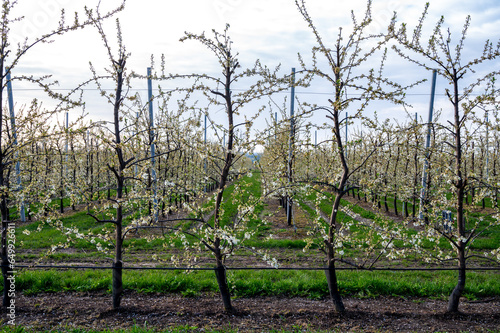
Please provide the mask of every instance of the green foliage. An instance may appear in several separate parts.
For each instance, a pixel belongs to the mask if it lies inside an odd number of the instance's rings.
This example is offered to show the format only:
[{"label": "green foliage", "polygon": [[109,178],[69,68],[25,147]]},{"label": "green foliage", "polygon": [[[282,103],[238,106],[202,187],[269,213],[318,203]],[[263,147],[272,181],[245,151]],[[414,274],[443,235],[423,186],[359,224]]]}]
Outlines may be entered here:
[{"label": "green foliage", "polygon": [[[374,297],[380,295],[414,296],[425,297],[439,297],[449,294],[453,288],[456,275],[454,271],[412,271],[408,272],[394,271],[338,271],[341,294],[362,297]],[[261,271],[228,271],[228,279],[231,292],[234,296],[247,297],[279,295],[289,297],[297,296],[315,298],[324,298],[329,296],[324,271],[297,271],[263,270]],[[148,271],[125,270],[123,277],[125,289],[148,293],[177,293],[187,297],[193,297],[205,292],[218,292],[214,271],[193,271],[188,273],[180,271],[146,270]],[[99,291],[111,292],[111,270],[103,271],[90,270],[46,271],[21,271],[16,278],[18,291],[28,294],[68,291],[76,292]],[[494,296],[500,296],[500,283],[495,272],[469,272],[465,293],[470,297],[475,298]]]}]

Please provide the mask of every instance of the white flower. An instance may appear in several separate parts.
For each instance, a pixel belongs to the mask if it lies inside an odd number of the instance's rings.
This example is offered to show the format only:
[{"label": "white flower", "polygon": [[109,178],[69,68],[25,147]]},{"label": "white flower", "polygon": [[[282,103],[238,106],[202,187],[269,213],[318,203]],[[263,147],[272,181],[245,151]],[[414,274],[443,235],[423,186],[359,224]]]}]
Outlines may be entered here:
[{"label": "white flower", "polygon": [[30,231],[26,229],[23,231],[23,234],[28,235],[30,235]]},{"label": "white flower", "polygon": [[235,245],[237,245],[239,241],[238,239],[237,239],[233,236],[229,236],[228,238],[229,242]]}]

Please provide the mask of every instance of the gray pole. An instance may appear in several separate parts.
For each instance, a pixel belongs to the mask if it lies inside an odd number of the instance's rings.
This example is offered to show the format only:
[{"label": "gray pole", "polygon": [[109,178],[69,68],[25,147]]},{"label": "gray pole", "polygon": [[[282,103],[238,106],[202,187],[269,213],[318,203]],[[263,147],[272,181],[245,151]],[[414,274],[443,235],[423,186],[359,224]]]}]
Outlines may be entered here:
[{"label": "gray pole", "polygon": [[[133,134],[133,136],[134,136],[138,135],[139,131],[138,129],[139,121],[139,112],[136,112],[136,129]],[[137,177],[138,171],[138,166],[139,165],[135,164],[134,169],[134,177],[138,178]],[[137,144],[136,150],[138,148],[139,148]],[[136,141],[135,138],[134,141]]]},{"label": "gray pole", "polygon": [[[70,182],[69,177],[69,169],[68,162],[69,156],[68,158],[69,152],[68,154],[69,150],[68,148],[69,144],[69,115],[68,111],[66,111],[65,116],[65,130],[66,134],[65,151],[65,160],[66,164],[65,169],[65,173],[64,177],[65,177],[67,182]],[[66,195],[68,195],[68,186],[65,186]],[[70,203],[71,201],[71,196],[70,198]]]},{"label": "gray pole", "polygon": [[277,131],[278,117],[277,112],[275,112],[275,141],[277,138]]},{"label": "gray pole", "polygon": [[489,125],[488,112],[487,110],[485,114],[486,126],[486,145],[485,149],[486,157],[485,177],[487,181],[489,177],[489,165],[488,167],[489,161]]},{"label": "gray pole", "polygon": [[150,131],[150,139],[151,161],[151,172],[153,184],[152,184],[154,199],[153,197],[154,209],[154,221],[157,222],[158,220],[158,203],[156,190],[157,184],[157,179],[155,167],[155,155],[154,132],[154,124],[153,101],[152,88],[151,71],[151,67],[148,67],[147,70],[148,95],[149,109]]},{"label": "gray pole", "polygon": [[344,142],[345,154],[347,158],[348,156],[348,147],[347,143],[348,139],[348,113],[346,110],[346,122],[345,127],[346,125],[345,134],[345,144]]},{"label": "gray pole", "polygon": [[[207,114],[205,114],[204,119],[204,139],[205,149],[207,149],[206,145],[207,141]],[[204,169],[205,177],[207,177],[207,157],[204,157]],[[208,192],[208,189],[206,183],[203,191]]]},{"label": "gray pole", "polygon": [[[17,136],[15,120],[15,115],[13,97],[10,68],[6,67],[6,76],[7,84],[8,98],[9,108],[11,120],[12,133],[14,141],[14,146],[17,146]],[[17,160],[15,168],[17,179],[18,190],[20,191],[22,189],[20,171],[20,162],[21,161]],[[25,207],[24,202],[21,202],[20,217],[22,222],[26,222],[25,211]],[[16,151],[16,157],[18,157],[18,153]]]},{"label": "gray pole", "polygon": [[69,123],[69,115],[67,111],[65,114],[65,121],[66,137],[65,148],[66,160],[66,164],[68,161],[68,151],[69,139],[68,135]]},{"label": "gray pole", "polygon": [[345,137],[345,145],[347,145],[348,137],[348,113],[346,110],[346,122]]},{"label": "gray pole", "polygon": [[422,179],[422,187],[420,197],[419,218],[423,220],[423,213],[424,209],[423,208],[425,199],[427,183],[427,177],[428,179],[427,171],[429,163],[429,157],[430,153],[429,151],[430,145],[432,124],[433,118],[433,108],[434,102],[436,81],[436,77],[437,71],[433,69],[432,76],[431,92],[430,101],[429,112],[428,125],[425,150],[426,148],[426,153],[423,170]]}]

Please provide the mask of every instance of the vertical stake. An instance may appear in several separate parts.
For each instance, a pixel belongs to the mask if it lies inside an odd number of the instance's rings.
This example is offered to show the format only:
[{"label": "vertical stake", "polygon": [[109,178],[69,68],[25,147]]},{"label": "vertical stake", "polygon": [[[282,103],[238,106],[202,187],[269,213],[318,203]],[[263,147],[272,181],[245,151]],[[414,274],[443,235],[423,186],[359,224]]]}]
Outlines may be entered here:
[{"label": "vertical stake", "polygon": [[[136,112],[136,130],[133,134],[133,136],[134,136],[138,135],[139,117],[139,112]],[[134,169],[134,177],[137,178],[138,172],[138,166],[139,165],[135,164]],[[138,148],[137,146],[136,148]]]},{"label": "vertical stake", "polygon": [[[69,114],[67,110],[65,113],[65,132],[66,136],[65,145],[65,157],[64,178],[68,179],[69,172],[68,171],[68,154],[69,148],[68,150],[69,144]],[[68,193],[68,189],[66,185],[65,188],[66,196]],[[71,203],[71,199],[70,197],[70,201]]]},{"label": "vertical stake", "polygon": [[485,151],[486,155],[485,172],[485,179],[488,180],[489,176],[489,165],[488,167],[489,161],[489,126],[488,111],[486,110],[485,114],[486,130],[486,134]]},{"label": "vertical stake", "polygon": [[275,114],[275,141],[277,138],[277,132],[278,128],[277,130],[278,124],[278,116],[276,111]]},{"label": "vertical stake", "polygon": [[348,152],[347,148],[348,148],[347,144],[348,140],[348,113],[346,110],[346,114],[345,123],[346,121],[345,128],[345,141],[344,146],[346,159],[348,156]]},{"label": "vertical stake", "polygon": [[158,211],[157,188],[157,179],[155,167],[155,154],[154,131],[154,124],[153,101],[152,88],[151,71],[151,67],[148,67],[147,70],[148,98],[149,106],[150,134],[150,140],[151,162],[151,172],[153,184],[152,185],[153,189],[153,193],[154,199],[153,197],[154,211],[154,222],[158,222]]},{"label": "vertical stake", "polygon": [[[14,141],[14,146],[17,146],[17,136],[15,120],[15,115],[12,89],[10,68],[6,66],[5,72],[6,70],[6,74],[8,97],[9,108],[11,120],[12,133]],[[16,159],[17,159],[15,168],[17,179],[17,190],[20,191],[22,190],[20,171],[20,162],[18,158],[18,152],[16,152]],[[26,222],[25,211],[25,204],[22,200],[20,210],[20,217],[22,222]]]},{"label": "vertical stake", "polygon": [[427,134],[426,138],[425,157],[422,178],[422,187],[420,196],[419,219],[423,219],[423,213],[424,209],[423,208],[425,199],[428,175],[427,174],[427,168],[428,170],[430,152],[429,152],[431,136],[432,123],[433,119],[433,108],[434,102],[436,81],[436,77],[437,71],[434,69],[432,73],[432,77],[431,92],[429,109]]},{"label": "vertical stake", "polygon": [[[207,114],[205,114],[204,117],[204,139],[205,149],[207,149],[206,145],[207,141]],[[207,177],[207,157],[204,157],[204,169],[205,177]],[[207,185],[206,183],[204,187],[204,192],[208,192]]]}]

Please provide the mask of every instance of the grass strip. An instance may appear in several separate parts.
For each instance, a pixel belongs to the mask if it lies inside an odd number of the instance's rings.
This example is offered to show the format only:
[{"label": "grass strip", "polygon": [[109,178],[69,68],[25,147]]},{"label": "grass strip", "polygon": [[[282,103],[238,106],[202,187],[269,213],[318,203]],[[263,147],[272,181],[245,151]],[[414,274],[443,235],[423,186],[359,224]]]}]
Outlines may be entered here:
[{"label": "grass strip", "polygon": [[[424,297],[447,297],[455,286],[457,273],[453,271],[400,271],[396,272],[386,271],[338,271],[339,288],[342,294],[358,297],[373,297],[381,295]],[[265,271],[228,271],[228,279],[232,295],[239,297],[272,296],[298,296],[316,299],[328,297],[328,290],[324,272],[320,271],[283,271],[267,270]],[[41,271],[23,270],[16,275],[16,289],[30,295],[39,293],[67,291],[76,292],[99,291],[111,292],[111,271],[81,270],[45,270]],[[204,292],[218,292],[214,271],[195,271],[187,274],[181,271],[129,271],[125,270],[123,274],[124,289],[147,293],[177,293],[186,296],[198,296]],[[470,299],[483,297],[500,296],[500,280],[497,272],[468,272],[464,296]]]}]

